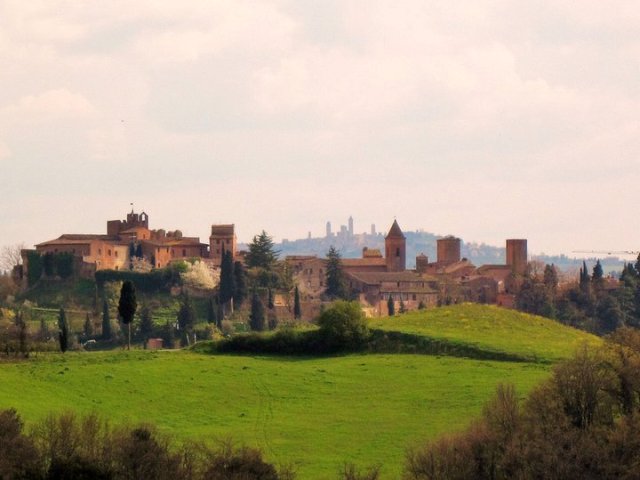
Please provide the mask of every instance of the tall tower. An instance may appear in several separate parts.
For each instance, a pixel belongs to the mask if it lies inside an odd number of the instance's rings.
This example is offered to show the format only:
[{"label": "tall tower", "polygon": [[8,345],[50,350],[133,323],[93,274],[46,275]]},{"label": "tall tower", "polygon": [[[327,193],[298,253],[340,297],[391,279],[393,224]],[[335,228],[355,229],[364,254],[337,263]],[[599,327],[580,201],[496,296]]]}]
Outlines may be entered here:
[{"label": "tall tower", "polygon": [[234,224],[225,224],[221,225],[212,225],[210,239],[210,257],[212,260],[214,265],[220,266],[222,261],[222,252],[231,251],[232,258],[236,258],[237,241]]},{"label": "tall tower", "polygon": [[395,219],[385,239],[385,255],[387,271],[404,271],[406,268],[406,239]]},{"label": "tall tower", "polygon": [[511,267],[513,273],[517,275],[524,275],[526,271],[528,254],[527,253],[527,239],[506,239],[506,264]]},{"label": "tall tower", "polygon": [[437,240],[437,262],[449,264],[459,262],[461,258],[461,239],[452,236],[448,236]]},{"label": "tall tower", "polygon": [[350,237],[353,237],[354,233],[354,222],[352,216],[350,216],[348,220],[348,232]]},{"label": "tall tower", "polygon": [[326,237],[329,238],[332,236],[331,226],[331,222],[329,221],[327,221],[326,226]]}]

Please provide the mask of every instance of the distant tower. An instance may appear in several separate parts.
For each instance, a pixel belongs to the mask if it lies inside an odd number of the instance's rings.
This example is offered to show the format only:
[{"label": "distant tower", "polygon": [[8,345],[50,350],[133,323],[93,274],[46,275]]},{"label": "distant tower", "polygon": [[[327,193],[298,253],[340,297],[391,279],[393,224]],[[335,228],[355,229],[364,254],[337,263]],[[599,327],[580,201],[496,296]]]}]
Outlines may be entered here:
[{"label": "distant tower", "polygon": [[332,236],[331,226],[331,222],[329,221],[327,221],[326,226],[326,237],[328,238]]},{"label": "distant tower", "polygon": [[428,257],[422,253],[420,255],[416,256],[416,270],[418,273],[422,273],[426,272],[428,267],[429,261]]},{"label": "distant tower", "polygon": [[527,253],[527,239],[506,239],[506,264],[511,267],[513,273],[519,275],[524,275],[526,271],[528,254]]},{"label": "distant tower", "polygon": [[232,251],[231,252],[234,259],[236,258],[237,240],[235,233],[235,228],[234,224],[225,224],[221,225],[211,225],[210,246],[210,257],[214,265],[220,266],[222,261],[222,252]]},{"label": "distant tower", "polygon": [[374,236],[376,235],[376,229],[375,224],[371,224],[371,235]]},{"label": "distant tower", "polygon": [[349,236],[352,237],[353,237],[354,233],[354,222],[352,216],[350,216],[348,220],[348,228]]},{"label": "distant tower", "polygon": [[387,271],[404,271],[406,268],[406,239],[395,219],[385,239],[385,255]]},{"label": "distant tower", "polygon": [[461,239],[452,236],[448,236],[437,240],[437,263],[455,263],[460,261],[461,257]]}]

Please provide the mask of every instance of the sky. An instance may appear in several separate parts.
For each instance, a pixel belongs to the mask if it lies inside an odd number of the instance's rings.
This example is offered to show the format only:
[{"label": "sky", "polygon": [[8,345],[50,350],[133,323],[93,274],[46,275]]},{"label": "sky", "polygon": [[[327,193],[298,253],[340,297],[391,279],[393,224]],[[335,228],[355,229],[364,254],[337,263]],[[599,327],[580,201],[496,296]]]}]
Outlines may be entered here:
[{"label": "sky", "polygon": [[240,242],[264,229],[277,240],[323,235],[327,219],[337,228],[353,215],[356,232],[368,231],[372,222],[384,232],[396,218],[403,230],[422,230],[500,246],[506,238],[528,238],[530,253],[570,253],[574,250],[640,250],[636,211],[640,178],[640,12],[637,1],[564,0],[523,2],[492,0],[427,1],[323,0],[198,1],[152,0],[87,2],[47,0],[0,0],[0,245],[31,245],[69,233],[106,233],[106,220],[124,218],[131,207],[148,212],[151,228],[177,229],[207,242],[211,223],[235,223]]}]

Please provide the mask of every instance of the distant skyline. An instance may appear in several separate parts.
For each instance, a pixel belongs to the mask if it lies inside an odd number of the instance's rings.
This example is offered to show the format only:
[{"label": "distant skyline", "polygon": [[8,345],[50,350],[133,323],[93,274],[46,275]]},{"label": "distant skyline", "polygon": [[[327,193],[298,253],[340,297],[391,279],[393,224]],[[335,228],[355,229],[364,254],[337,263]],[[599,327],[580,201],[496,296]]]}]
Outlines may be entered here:
[{"label": "distant skyline", "polygon": [[503,246],[505,238],[528,238],[530,253],[569,254],[574,250],[640,250],[635,211],[640,183],[640,9],[635,1],[598,1],[510,2],[474,0],[456,2],[343,0],[185,1],[161,0],[82,2],[4,0],[0,5],[0,166],[2,173],[0,246],[25,242],[28,246],[68,233],[103,233],[108,219],[124,218],[132,203],[149,213],[152,228],[178,229],[206,240],[212,223],[235,223],[242,242],[264,229],[277,240],[323,236],[327,219],[338,229],[353,215],[356,233],[369,232],[372,222],[383,233],[396,217],[402,229],[456,235],[467,241]]}]

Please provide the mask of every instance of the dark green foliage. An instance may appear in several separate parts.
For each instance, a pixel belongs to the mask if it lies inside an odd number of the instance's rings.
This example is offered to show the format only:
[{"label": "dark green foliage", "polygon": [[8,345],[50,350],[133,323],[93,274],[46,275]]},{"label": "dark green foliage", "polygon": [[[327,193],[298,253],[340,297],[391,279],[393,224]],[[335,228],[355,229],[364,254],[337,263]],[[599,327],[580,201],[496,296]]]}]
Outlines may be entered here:
[{"label": "dark green foliage", "polygon": [[387,310],[388,316],[394,316],[395,314],[395,305],[394,300],[392,294],[389,294],[389,296],[387,302]]},{"label": "dark green foliage", "polygon": [[50,252],[46,252],[42,257],[42,266],[45,276],[49,277],[53,277],[55,274],[55,266],[54,253]]},{"label": "dark green foliage", "polygon": [[267,294],[268,292],[268,298],[267,305],[268,309],[272,310],[275,307],[274,302],[274,297],[273,292],[271,288],[269,288]]},{"label": "dark green foliage", "polygon": [[330,347],[340,350],[356,350],[363,347],[366,343],[369,335],[366,319],[358,302],[349,302],[340,300],[335,302],[320,315],[318,319],[318,324],[320,328],[320,333]]},{"label": "dark green foliage", "polygon": [[153,335],[154,327],[152,314],[151,309],[148,304],[144,304],[140,312],[140,324],[139,331],[145,345],[149,339]]},{"label": "dark green foliage", "polygon": [[67,279],[73,275],[74,265],[74,258],[71,253],[63,252],[55,255],[55,266],[57,275],[63,279]]},{"label": "dark green foliage", "polygon": [[111,340],[112,334],[111,327],[111,323],[108,303],[105,299],[103,302],[102,326],[102,340]]},{"label": "dark green foliage", "polygon": [[544,285],[551,295],[555,296],[559,282],[558,277],[557,270],[553,264],[550,265],[546,264],[544,269],[543,280]]},{"label": "dark green foliage", "polygon": [[87,311],[83,328],[84,339],[89,339],[94,334],[93,323],[90,315]]},{"label": "dark green foliage", "polygon": [[100,270],[95,273],[95,279],[99,290],[103,289],[105,283],[110,282],[127,281],[131,281],[135,286],[138,291],[150,293],[161,292],[169,292],[172,287],[181,283],[180,274],[180,267],[173,265],[169,267],[160,269],[155,269],[150,272],[146,273],[123,270]]},{"label": "dark green foliage", "polygon": [[22,311],[21,313],[20,311],[16,314],[15,321],[18,332],[18,350],[22,356],[27,357],[29,356],[28,347],[28,336],[27,325],[23,317]]},{"label": "dark green foliage", "polygon": [[295,286],[294,295],[294,319],[300,319],[301,317],[301,307],[299,289],[297,285]]},{"label": "dark green foliage", "polygon": [[65,311],[62,307],[59,312],[58,321],[58,336],[60,349],[63,354],[68,350],[69,342],[69,334]]},{"label": "dark green foliage", "polygon": [[168,320],[162,328],[162,332],[163,344],[165,348],[172,349],[175,347],[175,336],[174,327]]},{"label": "dark green foliage", "polygon": [[399,311],[400,314],[403,314],[407,312],[406,306],[401,296],[400,300]]},{"label": "dark green foliage", "polygon": [[23,423],[16,411],[12,409],[0,411],[0,479],[36,479],[41,478],[39,474],[40,468],[40,456],[33,439],[23,434]]},{"label": "dark green foliage", "polygon": [[278,327],[279,321],[275,309],[273,310],[269,310],[267,314],[267,325],[269,330],[274,330]]},{"label": "dark green foliage", "polygon": [[142,244],[138,243],[135,250],[135,256],[140,259],[144,257],[143,256]]},{"label": "dark green foliage", "polygon": [[240,308],[244,302],[247,296],[246,275],[245,269],[240,261],[236,261],[234,264],[234,279],[235,283],[234,296],[234,304],[236,308]]},{"label": "dark green foliage", "polygon": [[183,340],[189,341],[189,334],[191,333],[196,322],[196,316],[194,307],[189,296],[185,293],[182,297],[180,308],[177,315],[177,322],[178,328],[183,336]]},{"label": "dark green foliage", "polygon": [[260,297],[257,292],[254,291],[252,295],[251,306],[251,311],[249,319],[249,323],[251,330],[256,331],[261,331],[265,330],[265,317],[264,306]]},{"label": "dark green foliage", "polygon": [[128,280],[124,281],[121,289],[118,307],[118,313],[123,324],[127,325],[128,332],[127,341],[127,346],[130,350],[131,338],[131,324],[137,308],[137,303],[135,287],[131,281]]},{"label": "dark green foliage", "polygon": [[129,251],[128,249],[129,255],[129,259],[133,259],[135,256],[136,250],[136,246],[134,242],[132,241],[129,245]]},{"label": "dark green foliage", "polygon": [[220,274],[219,295],[220,303],[224,304],[228,303],[234,296],[235,292],[235,284],[233,260],[231,251],[222,251],[222,257]]},{"label": "dark green foliage", "polygon": [[33,286],[42,277],[43,271],[43,260],[40,254],[35,251],[29,251],[27,254],[28,269],[27,280],[29,286]]},{"label": "dark green foliage", "polygon": [[207,323],[217,325],[218,321],[217,316],[218,311],[216,303],[216,299],[212,297],[208,299],[207,306]]},{"label": "dark green foliage", "polygon": [[249,245],[249,251],[246,256],[246,264],[248,268],[261,268],[266,270],[270,270],[276,262],[279,252],[274,249],[274,244],[272,239],[264,230],[258,235],[254,236],[252,241]]},{"label": "dark green foliage", "polygon": [[420,300],[419,304],[418,305],[418,310],[422,310],[426,309],[426,306],[423,300]]},{"label": "dark green foliage", "polygon": [[342,299],[346,300],[349,297],[343,272],[340,253],[332,245],[327,254],[326,271],[325,275],[326,279],[326,285],[325,294],[332,299]]}]

